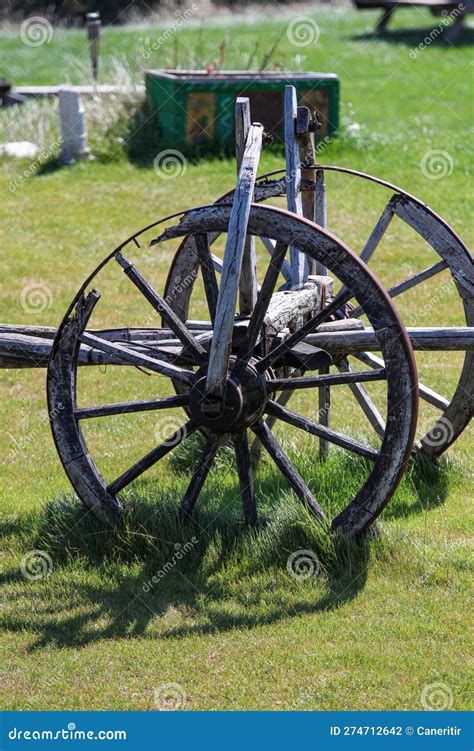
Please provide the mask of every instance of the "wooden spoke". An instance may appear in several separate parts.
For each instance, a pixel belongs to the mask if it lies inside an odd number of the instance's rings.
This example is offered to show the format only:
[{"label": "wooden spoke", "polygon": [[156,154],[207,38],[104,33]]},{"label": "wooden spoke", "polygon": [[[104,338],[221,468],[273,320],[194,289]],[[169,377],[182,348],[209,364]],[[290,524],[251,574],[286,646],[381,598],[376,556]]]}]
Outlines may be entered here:
[{"label": "wooden spoke", "polygon": [[75,409],[75,415],[77,419],[87,419],[113,415],[163,409],[186,406],[189,402],[188,395],[185,394],[156,399],[141,400],[100,405]]},{"label": "wooden spoke", "polygon": [[[259,439],[255,437],[250,448],[251,459],[256,462],[260,458],[262,445]],[[294,392],[291,390],[281,391],[276,400],[278,404],[285,406],[289,401],[293,395]],[[267,415],[264,422],[271,431],[276,421],[275,417]],[[300,368],[295,368],[290,377],[295,378],[302,376],[304,374],[304,370]]]},{"label": "wooden spoke", "polygon": [[191,517],[196,503],[219,447],[223,437],[216,434],[211,434],[208,439],[195,471],[191,479],[180,506],[179,513],[181,520]]},{"label": "wooden spoke", "polygon": [[390,223],[394,215],[393,202],[396,196],[393,196],[387,204],[372,231],[359,257],[366,263],[368,263],[378,246]]},{"label": "wooden spoke", "polygon": [[254,348],[261,331],[266,313],[275,287],[288,246],[282,242],[277,242],[268,267],[251,317],[245,342],[243,346],[243,351],[250,354]]},{"label": "wooden spoke", "polygon": [[[448,268],[448,263],[444,260],[436,263],[413,276],[390,288],[388,293],[392,299],[425,281],[431,278],[442,271]],[[351,311],[350,317],[357,317],[359,316],[364,312],[360,306]]]},{"label": "wooden spoke", "polygon": [[214,330],[211,346],[206,384],[209,392],[223,395],[227,368],[229,360],[240,275],[252,199],[262,142],[263,129],[262,125],[252,125],[249,130],[245,149],[229,220],[222,272],[221,277]]},{"label": "wooden spoke", "polygon": [[216,314],[218,294],[218,286],[211,252],[210,251],[208,236],[205,234],[198,234],[194,236],[198,258],[201,266],[204,288],[210,316],[212,323],[214,323]]},{"label": "wooden spoke", "polygon": [[250,460],[250,453],[249,449],[247,431],[233,435],[233,440],[236,456],[236,462],[239,479],[241,496],[246,524],[250,526],[256,525],[257,517],[257,512],[254,491],[254,486]]},{"label": "wooden spoke", "polygon": [[[384,437],[386,425],[384,420],[367,392],[360,382],[349,381],[348,385],[350,389],[376,433],[382,438]],[[346,374],[353,375],[354,373],[347,358],[342,358],[336,365],[342,374]],[[376,373],[386,372],[384,368],[380,369],[375,369],[371,372]]]},{"label": "wooden spoke", "polygon": [[124,362],[143,367],[160,374],[181,381],[190,385],[194,379],[194,372],[180,368],[170,363],[162,361],[144,354],[134,352],[120,344],[111,341],[107,341],[87,332],[83,332],[80,337],[81,341],[91,347],[106,353],[118,356]]},{"label": "wooden spoke", "polygon": [[[285,279],[286,282],[291,282],[291,267],[289,262],[285,259],[282,263],[281,269],[281,273]],[[273,255],[275,248],[276,243],[272,240],[268,238],[264,237],[259,237],[262,243],[271,256]]]},{"label": "wooden spoke", "polygon": [[156,292],[139,271],[136,266],[132,264],[119,252],[115,257],[127,276],[152,306],[156,312],[160,315],[182,343],[194,356],[198,362],[202,362],[205,355],[205,351],[166,301]]},{"label": "wooden spoke", "polygon": [[[448,400],[420,382],[418,382],[418,389],[420,397],[425,401],[439,410],[444,411],[449,406],[450,402]],[[384,366],[384,360],[370,352],[361,352],[354,355],[357,359],[373,368],[380,368],[380,366]]]},{"label": "wooden spoke", "polygon": [[264,371],[301,341],[322,323],[339,310],[339,308],[347,302],[352,296],[351,292],[345,290],[342,294],[338,294],[329,305],[315,315],[308,319],[301,327],[268,353],[265,357],[261,359],[256,367],[260,372]]},{"label": "wooden spoke", "polygon": [[197,424],[191,420],[177,430],[158,446],[143,457],[125,472],[107,486],[107,491],[112,495],[114,495],[128,485],[167,454],[198,428]]},{"label": "wooden spoke", "polygon": [[412,277],[394,286],[388,290],[388,294],[393,298],[414,287],[444,270],[448,268],[448,264],[445,260],[439,261],[441,262],[436,263]]},{"label": "wooden spoke", "polygon": [[266,412],[286,422],[291,425],[328,441],[362,456],[375,461],[378,456],[378,452],[374,449],[346,436],[305,418],[297,413],[291,411],[273,401],[269,401],[266,408]]},{"label": "wooden spoke", "polygon": [[267,382],[269,391],[289,390],[318,387],[326,386],[347,385],[370,381],[378,381],[386,379],[386,371],[384,367],[379,369],[370,371],[359,371],[343,372],[336,374],[327,374],[315,376],[309,376],[281,379],[272,379]]},{"label": "wooden spoke", "polygon": [[265,422],[261,420],[253,425],[252,429],[255,434],[289,484],[300,500],[308,506],[312,513],[319,521],[325,518],[324,513],[306,484],[294,467],[289,459]]},{"label": "wooden spoke", "polygon": [[[390,223],[394,214],[394,210],[393,206],[397,196],[392,196],[392,197],[384,209],[381,215],[373,229],[361,252],[360,257],[364,262],[368,264],[378,246]],[[345,289],[344,287],[340,290],[339,294],[344,293]],[[350,314],[354,317],[358,314],[354,311]],[[358,307],[359,315],[362,308]]]}]

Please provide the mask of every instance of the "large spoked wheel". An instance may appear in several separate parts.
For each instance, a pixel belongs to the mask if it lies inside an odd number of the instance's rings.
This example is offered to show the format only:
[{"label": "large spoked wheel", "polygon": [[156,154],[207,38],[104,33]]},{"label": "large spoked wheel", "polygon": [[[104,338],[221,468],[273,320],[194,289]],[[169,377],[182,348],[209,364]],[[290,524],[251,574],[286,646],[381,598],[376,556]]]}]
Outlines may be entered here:
[{"label": "large spoked wheel", "polygon": [[[373,268],[399,309],[411,334],[415,336],[417,327],[425,334],[430,327],[453,325],[439,319],[438,302],[448,299],[454,303],[449,307],[456,316],[456,297],[460,302],[455,325],[459,325],[463,317],[465,327],[474,327],[474,267],[472,255],[452,227],[426,204],[391,183],[358,171],[331,165],[316,165],[307,169],[316,175],[316,200],[321,202],[317,216],[328,212],[327,226],[339,236],[337,221],[331,211],[342,203],[338,191],[360,187],[376,186],[381,194],[388,190],[388,200],[382,198],[380,214],[359,253],[360,257]],[[425,348],[421,335],[415,351],[420,372],[419,395],[423,403],[416,444],[430,457],[439,457],[452,445],[470,423],[474,407],[474,352],[467,347],[465,352],[451,352],[448,340],[445,347],[443,337],[438,339],[436,350],[438,355]],[[418,268],[404,275],[401,269],[395,284],[391,277],[386,283],[387,273],[392,271],[393,263],[387,268],[384,263],[385,243],[400,234],[404,235],[407,226],[420,247]],[[285,170],[280,170],[260,176],[255,189],[255,201],[259,202],[285,195]],[[175,258],[170,273],[167,288],[171,290],[184,269],[197,264],[193,243],[184,240]],[[348,362],[352,368],[363,362],[376,370],[384,365],[379,353],[361,350],[355,353],[348,353]],[[448,361],[459,356],[458,382],[449,395],[443,380],[444,370],[439,357]],[[381,423],[361,387],[354,395],[374,423]],[[185,314],[187,301],[185,293],[176,303],[176,310],[181,315]],[[362,306],[356,306],[351,316],[359,316],[364,320]],[[283,269],[288,280],[291,274],[288,266]],[[373,192],[372,202],[377,206],[377,193]],[[218,200],[229,200],[230,193]],[[332,187],[337,195],[332,201]],[[264,246],[271,250],[265,237]]]},{"label": "large spoked wheel", "polygon": [[[269,425],[286,426],[294,438],[321,438],[341,448],[357,461],[362,456],[372,465],[360,489],[332,520],[332,526],[349,535],[364,532],[381,512],[395,490],[411,452],[417,416],[417,374],[410,342],[392,302],[373,274],[342,242],[318,226],[280,209],[252,205],[247,231],[256,237],[274,240],[274,251],[263,277],[254,311],[245,319],[236,316],[230,348],[229,366],[218,396],[206,388],[212,325],[219,313],[218,284],[209,247],[209,237],[227,231],[231,207],[220,205],[186,211],[177,225],[167,228],[153,243],[153,257],[158,263],[172,239],[192,236],[199,261],[202,287],[208,310],[207,321],[183,321],[172,309],[179,291],[161,297],[152,280],[141,271],[151,249],[142,242],[150,228],[136,234],[111,254],[86,281],[63,319],[52,349],[47,382],[50,419],[55,442],[66,473],[82,502],[102,520],[114,518],[121,511],[121,492],[195,432],[204,434],[205,446],[180,505],[181,518],[192,518],[197,500],[219,447],[224,441],[233,444],[246,523],[255,524],[257,516],[249,438],[256,437],[298,497],[319,521],[327,518],[323,502],[309,488],[278,441]],[[276,400],[284,391],[304,391],[310,405],[317,402],[318,388],[360,384],[379,380],[385,401],[385,429],[376,446],[343,432],[324,427],[310,414],[289,410]],[[178,428],[112,480],[106,480],[98,468],[102,457],[91,452],[82,428],[95,419],[120,415],[125,421],[130,413],[183,409],[185,413]],[[308,345],[312,332],[322,326],[330,340],[332,318],[349,296],[362,306],[379,342],[384,367],[324,375],[311,373],[332,361],[329,352]],[[165,397],[79,406],[85,400],[78,393],[78,365],[103,363],[126,381],[131,366],[158,376],[164,384]],[[92,319],[117,289],[109,285],[103,295],[92,287],[99,272],[107,266],[116,274],[124,272],[132,292],[140,294],[146,324],[152,315],[163,327],[152,329],[104,329],[104,318],[100,316],[101,331],[89,329]],[[288,246],[293,245],[328,268],[330,275],[342,285],[333,302],[322,301],[320,287],[310,285],[302,290],[274,295]],[[192,267],[180,280],[188,298],[199,291]],[[267,326],[270,307],[274,310],[273,327]],[[142,433],[135,438],[141,448],[147,441]],[[114,446],[104,446],[101,452],[110,454]]]}]

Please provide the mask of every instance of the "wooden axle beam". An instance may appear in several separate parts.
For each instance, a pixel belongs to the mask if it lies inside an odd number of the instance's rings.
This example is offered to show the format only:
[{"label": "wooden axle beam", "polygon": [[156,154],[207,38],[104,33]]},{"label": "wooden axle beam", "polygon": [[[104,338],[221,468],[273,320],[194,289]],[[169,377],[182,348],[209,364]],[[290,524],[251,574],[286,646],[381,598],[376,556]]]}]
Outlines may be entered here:
[{"label": "wooden axle beam", "polygon": [[[0,326],[0,368],[24,368],[47,367],[53,339],[54,329],[43,330],[43,336],[26,334],[25,331],[35,330],[28,327]],[[381,345],[372,329],[328,330],[328,324],[324,324],[325,329],[307,336],[305,342],[328,352],[333,355],[344,354],[355,354],[366,351],[381,351]],[[419,351],[474,351],[474,327],[441,327],[437,328],[407,328],[413,349]],[[170,357],[176,356],[177,348],[182,346],[179,340],[173,339],[173,333],[168,329],[156,329],[136,330],[136,335],[132,335],[130,329],[111,329],[106,332],[88,331],[87,333],[112,341],[129,341],[139,348],[141,343],[152,342],[156,346],[162,348],[165,354],[168,349]],[[119,357],[99,351],[89,346],[82,345],[79,354],[79,365],[127,365]],[[196,329],[196,334],[209,335],[209,329]],[[206,348],[205,338],[202,345]]]}]

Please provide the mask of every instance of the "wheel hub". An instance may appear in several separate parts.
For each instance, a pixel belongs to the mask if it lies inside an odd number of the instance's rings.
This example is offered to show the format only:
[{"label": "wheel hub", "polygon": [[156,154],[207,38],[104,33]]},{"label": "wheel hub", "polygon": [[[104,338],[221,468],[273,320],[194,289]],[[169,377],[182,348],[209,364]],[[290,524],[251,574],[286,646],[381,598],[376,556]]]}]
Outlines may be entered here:
[{"label": "wheel hub", "polygon": [[229,364],[229,369],[223,397],[206,392],[207,365],[198,372],[198,378],[190,392],[190,410],[193,417],[199,424],[217,433],[238,432],[254,424],[263,414],[268,398],[268,394],[265,377],[258,372],[253,364],[256,360],[237,363],[237,358],[232,357]]}]

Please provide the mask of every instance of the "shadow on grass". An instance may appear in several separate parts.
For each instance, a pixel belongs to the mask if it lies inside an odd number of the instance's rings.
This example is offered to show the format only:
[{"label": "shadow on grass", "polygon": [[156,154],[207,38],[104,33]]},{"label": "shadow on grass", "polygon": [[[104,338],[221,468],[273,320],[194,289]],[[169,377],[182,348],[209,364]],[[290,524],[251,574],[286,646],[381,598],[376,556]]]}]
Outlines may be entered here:
[{"label": "shadow on grass", "polygon": [[[179,524],[176,497],[195,452],[187,453],[173,461],[174,488],[158,490],[153,482],[143,482],[127,497],[124,518],[116,528],[104,528],[70,496],[49,503],[38,516],[16,519],[8,534],[20,538],[22,551],[43,550],[50,556],[54,569],[51,576],[28,582],[19,568],[6,572],[0,580],[15,602],[11,611],[4,611],[3,623],[6,630],[34,632],[33,650],[49,645],[60,647],[78,647],[104,639],[142,636],[161,640],[266,625],[304,614],[316,614],[338,608],[354,599],[365,588],[372,550],[383,551],[384,535],[369,534],[358,540],[349,540],[331,533],[319,524],[281,486],[274,472],[263,472],[256,485],[257,495],[261,499],[259,528],[250,531],[243,526],[237,486],[231,483],[223,490],[224,512],[219,509],[215,488],[207,490],[201,499],[196,524]],[[449,465],[434,465],[420,458],[413,462],[399,492],[385,513],[385,518],[398,518],[421,513],[443,502],[448,487]],[[346,472],[344,455],[338,454],[317,471],[326,490]],[[230,465],[229,457],[225,453],[216,474],[222,476]]]},{"label": "shadow on grass", "polygon": [[[425,28],[399,28],[393,29],[387,28],[383,30],[379,31],[375,28],[368,32],[348,36],[347,39],[352,42],[371,41],[380,41],[402,45],[412,48],[417,48],[419,44],[424,46],[418,53],[426,53],[428,47],[441,45],[444,48],[469,46],[474,44],[474,29],[464,25],[455,43],[451,43],[443,38],[441,30],[449,27],[440,26],[441,20],[433,17],[433,25]],[[436,33],[433,39],[433,32]]]}]

